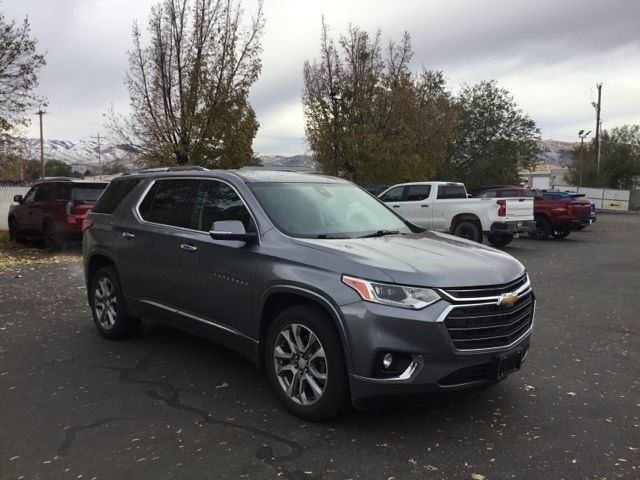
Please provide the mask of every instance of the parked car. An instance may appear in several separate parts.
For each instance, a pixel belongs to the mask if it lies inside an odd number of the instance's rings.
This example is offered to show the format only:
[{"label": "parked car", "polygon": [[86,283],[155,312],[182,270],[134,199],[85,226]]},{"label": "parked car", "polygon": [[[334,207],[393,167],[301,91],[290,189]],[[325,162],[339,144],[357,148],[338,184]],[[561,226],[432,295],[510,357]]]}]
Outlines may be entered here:
[{"label": "parked car", "polygon": [[515,234],[529,231],[535,228],[533,212],[533,200],[526,198],[518,198],[498,200],[490,200],[470,199],[463,184],[454,182],[415,182],[394,185],[378,196],[403,217],[414,224],[432,230],[447,232],[482,244],[484,233],[493,246],[507,246],[513,239]]},{"label": "parked car", "polygon": [[520,187],[508,186],[492,186],[480,188],[474,191],[474,195],[478,198],[490,199],[497,198],[517,198],[532,197],[534,201],[534,213],[536,224],[536,228],[528,233],[532,238],[545,239],[551,237],[559,239],[566,238],[574,230],[581,229],[590,224],[589,217],[591,209],[590,202],[583,200],[579,196],[565,195],[559,195],[555,192],[549,192],[525,189]]},{"label": "parked car", "polygon": [[[567,192],[553,191],[543,190],[542,194],[545,199],[554,200],[560,200],[568,202],[573,202],[578,199],[588,201],[590,205],[589,225],[597,221],[597,216],[596,205],[592,202],[585,198],[587,195],[580,193]],[[587,226],[586,222],[582,222],[580,226],[577,227],[577,229],[583,229]]]},{"label": "parked car", "polygon": [[11,239],[17,241],[30,237],[38,237],[43,238],[47,250],[52,251],[61,247],[64,242],[75,239],[80,239],[82,232],[82,223],[87,213],[93,206],[108,183],[99,181],[85,181],[77,179],[62,177],[50,177],[34,185],[24,196],[18,194],[14,198],[15,204],[10,207],[8,215],[9,230]]},{"label": "parked car", "polygon": [[360,188],[342,179],[289,172],[247,170],[140,174],[125,176],[113,180],[85,221],[83,250],[88,299],[96,328],[107,339],[119,339],[135,333],[141,318],[154,319],[214,340],[246,356],[264,370],[275,393],[286,409],[307,420],[328,419],[349,407],[380,396],[454,390],[494,384],[520,368],[527,351],[534,322],[535,297],[523,265],[509,255],[470,241],[416,227]]}]

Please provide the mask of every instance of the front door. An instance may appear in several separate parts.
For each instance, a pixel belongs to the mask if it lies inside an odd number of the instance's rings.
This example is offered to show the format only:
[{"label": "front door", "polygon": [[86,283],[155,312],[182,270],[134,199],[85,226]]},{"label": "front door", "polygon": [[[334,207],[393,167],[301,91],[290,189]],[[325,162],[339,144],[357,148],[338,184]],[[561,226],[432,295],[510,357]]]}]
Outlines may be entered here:
[{"label": "front door", "polygon": [[402,215],[401,211],[402,201],[405,186],[398,186],[390,189],[385,192],[380,196],[380,200],[384,202],[398,214]]}]

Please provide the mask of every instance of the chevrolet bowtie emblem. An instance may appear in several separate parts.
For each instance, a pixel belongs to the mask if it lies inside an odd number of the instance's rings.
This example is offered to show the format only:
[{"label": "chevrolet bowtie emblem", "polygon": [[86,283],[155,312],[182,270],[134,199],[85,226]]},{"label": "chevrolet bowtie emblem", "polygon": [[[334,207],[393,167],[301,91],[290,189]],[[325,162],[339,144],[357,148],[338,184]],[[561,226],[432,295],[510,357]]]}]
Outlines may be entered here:
[{"label": "chevrolet bowtie emblem", "polygon": [[501,294],[497,301],[497,305],[505,307],[509,307],[513,306],[518,299],[518,298],[517,294],[513,293],[511,293]]}]

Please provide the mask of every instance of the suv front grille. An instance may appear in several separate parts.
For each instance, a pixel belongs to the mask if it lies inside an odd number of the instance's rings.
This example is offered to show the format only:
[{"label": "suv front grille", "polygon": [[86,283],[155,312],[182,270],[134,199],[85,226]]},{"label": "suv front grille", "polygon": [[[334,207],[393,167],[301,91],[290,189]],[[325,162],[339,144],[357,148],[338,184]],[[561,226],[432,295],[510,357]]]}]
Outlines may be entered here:
[{"label": "suv front grille", "polygon": [[511,344],[527,332],[532,325],[534,312],[534,294],[530,291],[523,295],[510,307],[499,306],[496,302],[492,303],[455,305],[444,320],[444,324],[456,349],[465,350],[503,347]]},{"label": "suv front grille", "polygon": [[445,292],[454,299],[459,300],[472,298],[491,297],[496,297],[506,293],[515,292],[529,282],[526,273],[523,276],[509,283],[505,284],[482,287],[473,287],[451,288],[444,289]]}]

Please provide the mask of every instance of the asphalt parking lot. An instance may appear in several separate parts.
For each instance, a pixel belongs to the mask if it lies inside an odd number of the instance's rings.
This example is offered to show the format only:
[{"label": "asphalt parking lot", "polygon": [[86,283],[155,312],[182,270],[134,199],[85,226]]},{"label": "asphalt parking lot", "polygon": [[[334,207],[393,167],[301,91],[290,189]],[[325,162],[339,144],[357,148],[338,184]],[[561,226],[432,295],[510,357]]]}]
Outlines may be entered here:
[{"label": "asphalt parking lot", "polygon": [[88,310],[78,250],[50,258],[44,252],[0,248],[0,478],[5,479],[364,479],[640,479],[640,214],[600,214],[597,224],[562,241],[517,240],[505,249],[528,267],[538,299],[537,322],[525,368],[490,390],[370,412],[352,411],[327,424],[307,424],[286,413],[270,392],[263,376],[245,358],[218,346],[162,326],[147,324],[139,336],[123,342],[108,342],[97,335]]}]

